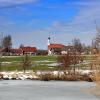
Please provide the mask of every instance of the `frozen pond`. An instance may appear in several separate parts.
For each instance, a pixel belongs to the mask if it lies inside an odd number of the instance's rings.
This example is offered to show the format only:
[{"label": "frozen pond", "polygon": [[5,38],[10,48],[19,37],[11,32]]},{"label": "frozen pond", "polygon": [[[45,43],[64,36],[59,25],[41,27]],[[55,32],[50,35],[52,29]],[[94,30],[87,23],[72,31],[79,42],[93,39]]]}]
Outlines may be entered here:
[{"label": "frozen pond", "polygon": [[95,96],[95,95],[90,92],[89,93],[89,89],[91,89],[91,88],[93,84],[94,83],[86,82],[67,82],[51,81],[47,82],[41,81],[30,81],[26,80],[22,81],[18,80],[13,81],[9,80],[11,81],[0,81],[0,100],[100,100],[100,98]]}]

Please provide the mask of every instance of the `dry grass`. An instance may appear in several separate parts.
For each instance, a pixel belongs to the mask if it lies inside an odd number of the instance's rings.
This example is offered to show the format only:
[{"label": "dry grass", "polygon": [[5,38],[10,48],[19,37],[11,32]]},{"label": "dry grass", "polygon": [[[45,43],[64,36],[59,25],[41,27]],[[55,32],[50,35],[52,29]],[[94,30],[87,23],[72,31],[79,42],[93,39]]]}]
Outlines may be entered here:
[{"label": "dry grass", "polygon": [[91,78],[95,84],[92,90],[93,90],[93,94],[94,92],[95,94],[100,96],[100,54],[99,54],[97,55],[96,55],[92,63],[93,69],[92,68],[93,72],[93,76],[92,74]]},{"label": "dry grass", "polygon": [[95,83],[93,89],[92,87],[92,92],[95,94],[100,96],[100,73],[96,72],[95,72],[93,76],[91,77],[94,83]]}]

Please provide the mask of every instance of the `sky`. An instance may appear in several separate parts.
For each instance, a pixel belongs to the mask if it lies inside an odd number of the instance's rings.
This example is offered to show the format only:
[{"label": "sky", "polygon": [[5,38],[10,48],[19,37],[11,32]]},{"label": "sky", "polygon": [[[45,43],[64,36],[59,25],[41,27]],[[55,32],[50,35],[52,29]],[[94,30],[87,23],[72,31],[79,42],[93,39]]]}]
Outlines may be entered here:
[{"label": "sky", "polygon": [[[72,42],[72,41],[74,38],[78,38],[82,41],[81,42],[87,44],[85,45],[90,45],[92,40],[95,36],[97,32],[96,27],[96,25],[97,23],[98,29],[100,25],[100,0],[0,0],[0,32],[1,36],[9,35],[9,33],[12,37],[13,48],[18,48],[20,44],[24,44],[26,46],[34,46],[38,48],[39,49],[46,49],[47,47],[47,40],[50,35],[51,39],[51,42],[54,43],[61,43],[67,45]],[[95,20],[96,22],[96,24],[95,25]]]}]

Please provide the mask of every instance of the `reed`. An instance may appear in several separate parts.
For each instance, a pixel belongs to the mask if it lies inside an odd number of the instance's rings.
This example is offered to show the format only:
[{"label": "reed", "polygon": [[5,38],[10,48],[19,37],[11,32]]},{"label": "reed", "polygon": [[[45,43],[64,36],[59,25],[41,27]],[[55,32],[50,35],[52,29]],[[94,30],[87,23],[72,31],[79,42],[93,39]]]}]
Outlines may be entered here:
[{"label": "reed", "polygon": [[92,60],[92,64],[93,76],[92,74],[91,78],[95,84],[94,83],[93,93],[95,93],[95,94],[100,96],[100,54],[96,55],[95,56],[95,57],[93,61]]}]

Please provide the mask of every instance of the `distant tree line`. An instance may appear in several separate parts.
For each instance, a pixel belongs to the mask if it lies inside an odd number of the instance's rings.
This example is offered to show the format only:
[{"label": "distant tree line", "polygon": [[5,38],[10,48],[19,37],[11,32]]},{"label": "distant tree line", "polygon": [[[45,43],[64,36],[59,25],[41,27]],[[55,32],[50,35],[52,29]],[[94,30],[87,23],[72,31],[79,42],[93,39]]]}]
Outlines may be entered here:
[{"label": "distant tree line", "polygon": [[92,46],[87,46],[84,44],[80,42],[82,41],[78,38],[74,38],[72,41],[72,44],[74,48],[75,52],[80,53],[89,54],[91,47]]}]

